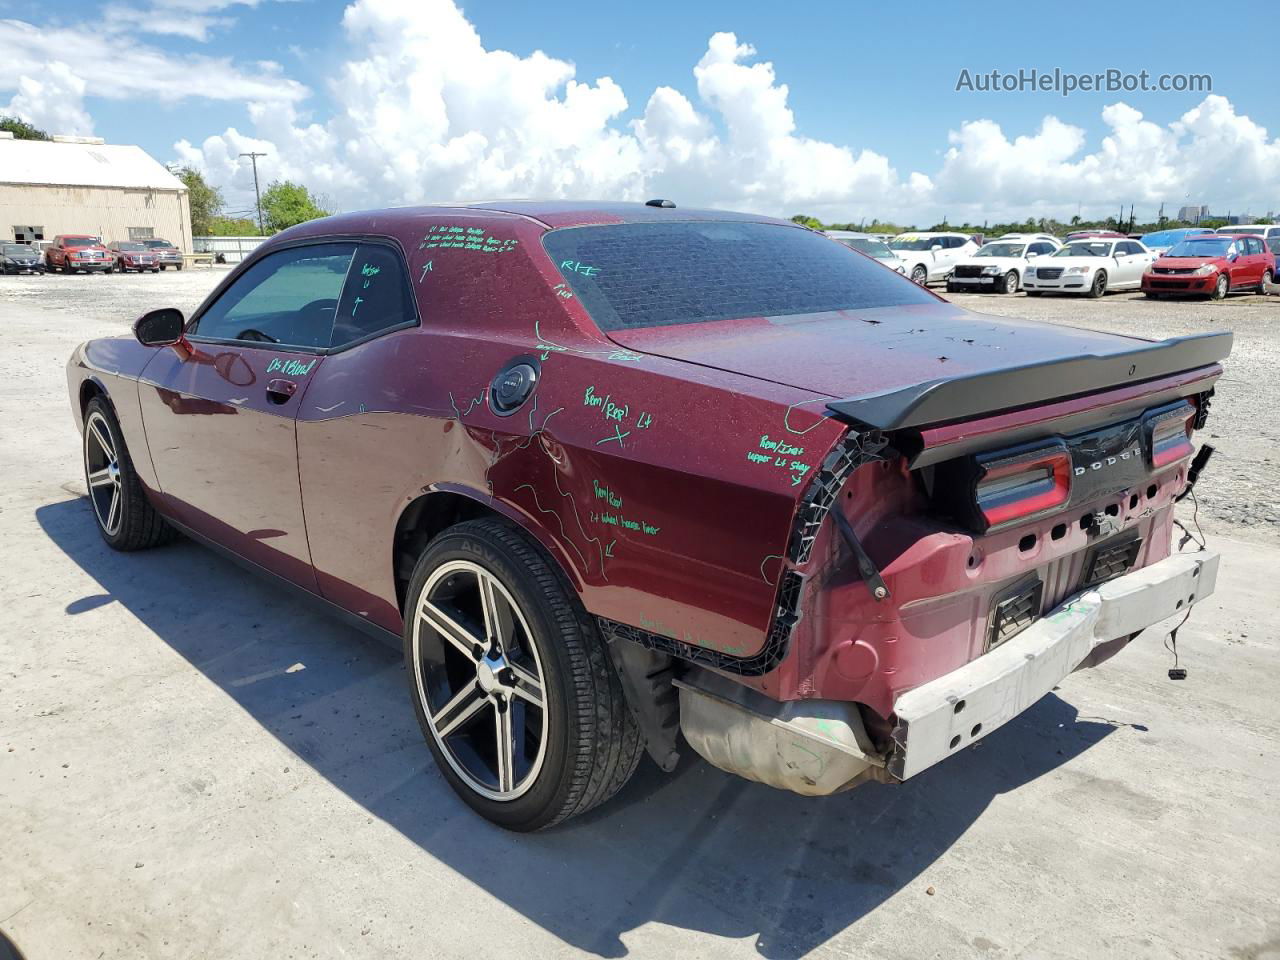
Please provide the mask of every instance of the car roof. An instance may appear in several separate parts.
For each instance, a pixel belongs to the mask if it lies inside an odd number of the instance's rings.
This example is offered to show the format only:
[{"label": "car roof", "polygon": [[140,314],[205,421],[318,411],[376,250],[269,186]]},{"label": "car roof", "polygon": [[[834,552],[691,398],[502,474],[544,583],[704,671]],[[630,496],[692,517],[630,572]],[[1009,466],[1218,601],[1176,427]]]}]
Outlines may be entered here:
[{"label": "car roof", "polygon": [[761,215],[708,209],[652,206],[646,203],[572,201],[541,201],[516,199],[457,204],[422,205],[358,211],[312,221],[290,230],[292,236],[308,235],[337,229],[364,232],[377,228],[413,227],[426,217],[464,215],[473,218],[487,214],[496,220],[516,217],[540,223],[549,228],[622,223],[703,220],[759,222],[808,229],[791,221]]},{"label": "car roof", "polygon": [[838,230],[830,230],[824,231],[827,236],[834,238],[869,239],[879,239],[880,236],[862,232]]}]

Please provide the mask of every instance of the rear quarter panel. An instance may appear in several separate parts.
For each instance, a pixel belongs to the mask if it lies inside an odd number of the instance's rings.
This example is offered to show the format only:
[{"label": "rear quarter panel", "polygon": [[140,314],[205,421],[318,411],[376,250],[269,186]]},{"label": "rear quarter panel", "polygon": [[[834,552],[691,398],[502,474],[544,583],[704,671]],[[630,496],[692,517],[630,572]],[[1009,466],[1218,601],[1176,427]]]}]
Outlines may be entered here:
[{"label": "rear quarter panel", "polygon": [[[540,248],[541,227],[521,218],[425,217],[401,237],[424,325],[388,335],[327,359],[299,409],[299,455],[311,546],[325,595],[392,630],[401,626],[392,567],[392,541],[399,514],[425,491],[445,490],[463,493],[518,521],[558,560],[592,614],[734,655],[751,656],[763,646],[797,499],[814,469],[845,428],[819,414],[827,397],[619,348],[598,333]],[[496,374],[516,358],[530,359],[541,369],[536,392],[514,415],[499,417],[490,403],[489,386]],[[463,241],[439,241],[439,229],[461,227]]]}]

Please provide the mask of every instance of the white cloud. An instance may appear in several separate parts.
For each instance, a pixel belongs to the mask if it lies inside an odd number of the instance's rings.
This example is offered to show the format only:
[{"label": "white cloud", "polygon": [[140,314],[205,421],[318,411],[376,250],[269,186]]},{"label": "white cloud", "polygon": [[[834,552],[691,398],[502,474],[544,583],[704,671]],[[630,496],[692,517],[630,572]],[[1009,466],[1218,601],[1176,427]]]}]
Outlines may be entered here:
[{"label": "white cloud", "polygon": [[17,77],[17,91],[1,113],[17,117],[51,133],[69,135],[89,135],[93,133],[93,121],[82,104],[87,83],[62,62],[56,61],[49,64],[38,78],[24,75]]},{"label": "white cloud", "polygon": [[201,42],[208,41],[216,29],[228,27],[234,22],[234,17],[217,14],[235,7],[257,7],[263,0],[133,0],[129,2],[109,3],[105,9],[104,23],[109,30],[137,32],[180,37]]},{"label": "white cloud", "polygon": [[0,20],[0,62],[6,66],[0,73],[0,92],[13,89],[17,77],[25,76],[43,81],[53,62],[73,63],[76,74],[86,82],[88,96],[116,99],[175,102],[190,98],[256,102],[298,101],[308,94],[307,87],[283,75],[277,64],[249,69],[234,64],[229,58],[198,55],[177,55],[137,42],[130,34],[97,27],[47,27],[16,20]]},{"label": "white cloud", "polygon": [[[1133,202],[1149,217],[1158,204],[1208,203],[1216,209],[1267,211],[1280,196],[1280,143],[1221,96],[1211,95],[1169,124],[1157,123],[1122,101],[1100,111],[1106,134],[1092,143],[1084,129],[1047,115],[1032,132],[1007,131],[993,119],[969,119],[948,133],[942,161],[897,168],[884,152],[820,140],[798,131],[786,86],[752,46],[730,33],[715,33],[692,71],[692,90],[678,76],[634,104],[610,76],[581,81],[573,64],[537,50],[525,56],[487,47],[453,0],[354,0],[341,17],[346,59],[333,63],[328,115],[313,117],[300,106],[309,93],[274,60],[240,65],[223,58],[170,54],[121,34],[81,28],[38,28],[16,21],[0,21],[0,91],[22,84],[13,101],[30,113],[53,110],[61,97],[65,111],[54,125],[88,125],[80,94],[105,97],[216,98],[247,103],[246,121],[200,142],[174,144],[179,160],[204,168],[242,210],[252,201],[252,169],[238,154],[257,150],[264,182],[291,178],[324,195],[339,209],[497,197],[636,199],[667,196],[683,206],[712,205],[778,214],[808,213],[839,221],[879,215],[910,222],[1004,220],[1037,216],[1101,215]],[[171,0],[167,7],[215,18],[266,0]],[[197,20],[184,36],[203,39],[216,24]],[[75,64],[74,75],[53,75],[54,61]]]}]

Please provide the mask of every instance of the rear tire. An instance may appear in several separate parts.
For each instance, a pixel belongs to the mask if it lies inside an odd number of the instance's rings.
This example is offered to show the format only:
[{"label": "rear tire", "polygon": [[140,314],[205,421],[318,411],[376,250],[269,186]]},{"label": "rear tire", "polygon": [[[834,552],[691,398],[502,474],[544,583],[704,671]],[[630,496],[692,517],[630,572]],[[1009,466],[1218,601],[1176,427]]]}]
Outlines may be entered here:
[{"label": "rear tire", "polygon": [[433,540],[418,560],[407,589],[404,646],[411,699],[424,736],[444,778],[470,808],[497,825],[519,832],[547,828],[606,801],[625,785],[638,764],[645,746],[604,643],[589,615],[533,540],[513,525],[495,518],[458,523]]},{"label": "rear tire", "polygon": [[82,450],[87,490],[99,533],[111,548],[122,551],[140,550],[160,545],[173,539],[175,532],[152,506],[134,468],[118,422],[109,403],[101,397],[95,397],[86,408]]},{"label": "rear tire", "polygon": [[1264,272],[1259,285],[1259,293],[1266,296],[1269,292],[1269,288],[1273,281],[1273,275],[1270,269],[1264,271]]}]

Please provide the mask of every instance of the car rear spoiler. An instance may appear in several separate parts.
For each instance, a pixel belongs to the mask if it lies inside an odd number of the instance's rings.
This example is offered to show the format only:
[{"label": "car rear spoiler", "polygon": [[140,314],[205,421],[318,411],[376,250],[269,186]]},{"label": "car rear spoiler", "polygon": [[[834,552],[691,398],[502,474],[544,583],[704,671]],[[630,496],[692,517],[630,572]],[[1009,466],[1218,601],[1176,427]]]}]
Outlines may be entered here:
[{"label": "car rear spoiler", "polygon": [[1083,354],[930,381],[895,390],[829,402],[827,407],[835,417],[855,425],[889,432],[969,419],[1142,382],[1218,363],[1229,355],[1233,338],[1231,331],[1178,337],[1108,354]]}]

